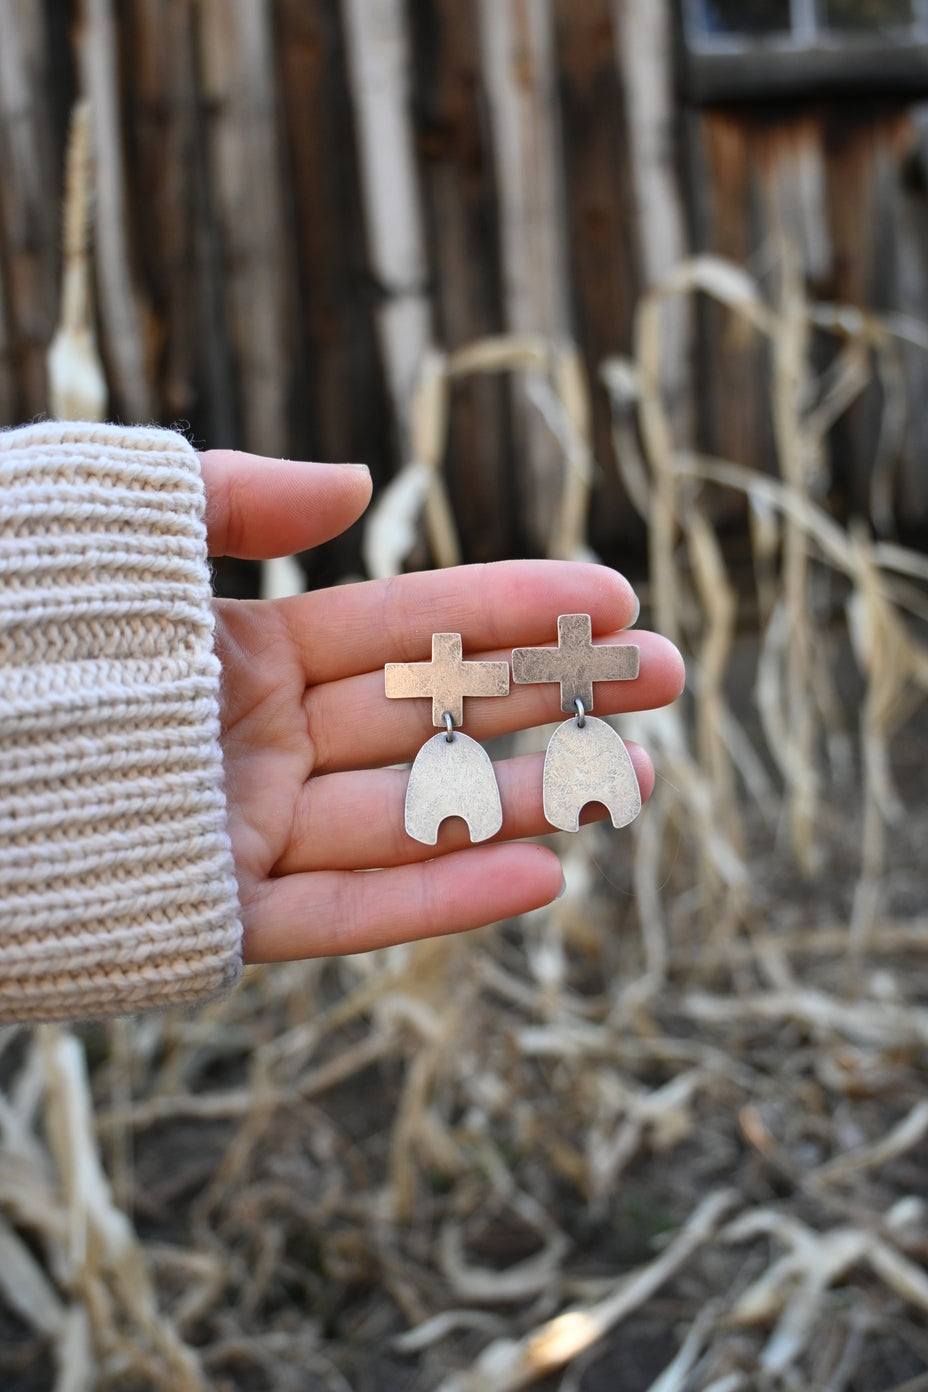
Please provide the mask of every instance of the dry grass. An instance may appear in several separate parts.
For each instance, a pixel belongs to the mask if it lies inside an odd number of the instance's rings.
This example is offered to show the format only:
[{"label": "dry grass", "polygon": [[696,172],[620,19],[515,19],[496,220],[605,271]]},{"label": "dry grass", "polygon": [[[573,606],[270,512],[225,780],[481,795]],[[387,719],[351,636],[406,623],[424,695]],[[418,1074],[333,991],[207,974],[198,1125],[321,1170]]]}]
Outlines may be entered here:
[{"label": "dry grass", "polygon": [[[202,1012],[85,1030],[0,1033],[0,1292],[5,1389],[402,1389],[491,1392],[530,1386],[662,1392],[733,1392],[755,1388],[866,1392],[928,1388],[925,1050],[928,1026],[923,850],[928,824],[917,779],[927,764],[913,718],[928,689],[924,558],[837,524],[827,511],[827,431],[875,371],[893,383],[894,325],[807,301],[786,255],[775,298],[738,269],[707,259],[690,262],[640,306],[635,361],[603,364],[614,406],[616,457],[652,540],[647,619],[688,649],[692,684],[686,701],[622,725],[651,746],[661,776],[656,798],[627,837],[593,828],[559,840],[569,891],[547,911],[476,934],[340,961],[254,971],[231,999]],[[457,539],[440,476],[448,390],[462,371],[523,370],[565,453],[564,499],[551,550],[577,554],[591,473],[587,389],[575,353],[530,341],[494,340],[425,367],[414,414],[414,461],[372,519],[368,553],[379,572],[400,566],[423,510],[436,559],[453,561]],[[778,476],[698,455],[675,441],[660,390],[662,301],[709,294],[769,340]],[[702,501],[706,483],[747,495],[754,543],[756,632],[738,623],[739,596]],[[821,381],[809,367],[811,337],[834,335],[836,367]],[[891,451],[875,479],[884,516]]]}]

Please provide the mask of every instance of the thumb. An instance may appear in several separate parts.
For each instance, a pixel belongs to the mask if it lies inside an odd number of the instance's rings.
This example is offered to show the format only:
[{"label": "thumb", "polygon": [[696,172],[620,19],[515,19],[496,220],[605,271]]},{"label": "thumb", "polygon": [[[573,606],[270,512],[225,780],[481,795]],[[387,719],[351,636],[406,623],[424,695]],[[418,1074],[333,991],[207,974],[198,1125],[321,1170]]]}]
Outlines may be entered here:
[{"label": "thumb", "polygon": [[206,519],[209,553],[214,556],[232,556],[245,559],[269,559],[308,549],[341,533],[364,512],[373,490],[367,466],[279,460],[232,450],[211,450],[200,455],[200,466],[206,494]]}]

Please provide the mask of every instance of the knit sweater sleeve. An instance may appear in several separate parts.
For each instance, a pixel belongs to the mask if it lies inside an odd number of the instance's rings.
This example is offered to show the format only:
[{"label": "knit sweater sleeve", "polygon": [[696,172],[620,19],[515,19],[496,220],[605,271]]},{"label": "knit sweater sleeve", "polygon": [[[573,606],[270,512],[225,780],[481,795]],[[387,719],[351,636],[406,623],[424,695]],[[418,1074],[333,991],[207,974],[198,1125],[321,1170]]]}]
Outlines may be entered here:
[{"label": "knit sweater sleeve", "polygon": [[215,656],[202,487],[196,454],[181,436],[169,431],[83,424],[47,423],[0,433],[0,1022],[96,1017],[193,1002],[230,988],[241,972],[241,934],[234,867],[227,832],[219,731],[219,662]]}]

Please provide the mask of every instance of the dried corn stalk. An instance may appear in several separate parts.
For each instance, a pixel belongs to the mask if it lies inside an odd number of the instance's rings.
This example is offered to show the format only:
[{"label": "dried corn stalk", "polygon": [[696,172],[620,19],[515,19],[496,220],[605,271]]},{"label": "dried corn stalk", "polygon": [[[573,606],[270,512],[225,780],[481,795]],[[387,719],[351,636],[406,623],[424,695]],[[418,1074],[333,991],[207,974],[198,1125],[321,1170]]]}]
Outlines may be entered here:
[{"label": "dried corn stalk", "polygon": [[72,111],[66,160],[63,242],[63,275],[59,324],[48,352],[48,388],[51,411],[56,418],[66,420],[103,420],[108,393],[96,341],[91,283],[91,241],[93,166],[91,115],[89,103],[80,100]]},{"label": "dried corn stalk", "polygon": [[709,1194],[695,1210],[681,1231],[660,1255],[650,1263],[622,1278],[608,1295],[591,1306],[565,1311],[518,1340],[498,1340],[487,1347],[467,1373],[451,1376],[442,1383],[438,1392],[515,1392],[564,1367],[605,1336],[614,1327],[651,1297],[703,1244],[710,1240],[722,1218],[736,1201],[730,1190]]},{"label": "dried corn stalk", "polygon": [[159,1314],[149,1276],[145,1254],[126,1215],[115,1206],[100,1160],[94,1130],[93,1109],[82,1046],[70,1032],[46,1025],[42,1030],[42,1049],[47,1085],[46,1117],[51,1145],[67,1205],[69,1233],[67,1247],[71,1283],[87,1307],[96,1345],[103,1360],[122,1358],[150,1375],[157,1369],[165,1387],[177,1392],[203,1392],[206,1386],[196,1353],[184,1344],[173,1325]]},{"label": "dried corn stalk", "polygon": [[[682,722],[663,766],[698,836],[704,919],[727,938],[744,908],[744,885],[735,879],[729,892],[718,891],[718,832],[737,857],[736,776],[759,797],[771,800],[772,788],[724,700],[723,687],[733,634],[733,591],[713,532],[698,504],[703,481],[740,490],[748,501],[763,634],[757,671],[757,702],[767,746],[784,782],[786,815],[796,860],[809,875],[816,869],[819,800],[827,769],[849,768],[842,712],[828,662],[828,635],[816,615],[816,588],[820,575],[836,570],[850,581],[849,625],[866,686],[861,728],[865,767],[862,873],[856,896],[853,935],[859,949],[874,926],[883,861],[883,826],[894,810],[886,774],[888,741],[925,695],[926,647],[901,624],[900,606],[925,616],[924,599],[891,578],[890,571],[926,577],[923,558],[882,542],[866,548],[815,501],[828,488],[827,433],[868,383],[872,360],[885,386],[887,405],[874,476],[875,524],[882,527],[895,450],[904,424],[904,402],[894,343],[896,336],[928,348],[923,327],[839,306],[809,305],[789,246],[782,246],[778,303],[768,305],[757,282],[742,269],[711,257],[692,258],[641,299],[636,320],[634,362],[610,359],[600,371],[613,407],[613,438],[619,469],[630,496],[648,521],[655,627],[696,650],[690,664],[698,748],[694,758]],[[711,296],[770,342],[771,395],[780,478],[695,454],[674,438],[661,390],[661,307],[669,298],[699,294]],[[825,330],[839,338],[839,350],[829,371],[817,380],[810,369],[811,333]],[[683,581],[683,544],[696,594]]]},{"label": "dried corn stalk", "polygon": [[502,335],[479,340],[447,356],[435,350],[426,351],[409,410],[410,459],[379,497],[368,516],[363,543],[365,567],[370,575],[380,578],[398,574],[416,544],[421,516],[433,561],[441,567],[459,564],[461,552],[456,526],[441,469],[447,438],[449,395],[455,380],[474,373],[519,372],[526,376],[527,398],[537,409],[563,457],[561,497],[547,552],[557,558],[582,558],[590,555],[586,542],[587,516],[593,473],[591,407],[588,382],[580,353],[573,344],[555,344],[534,336]]}]

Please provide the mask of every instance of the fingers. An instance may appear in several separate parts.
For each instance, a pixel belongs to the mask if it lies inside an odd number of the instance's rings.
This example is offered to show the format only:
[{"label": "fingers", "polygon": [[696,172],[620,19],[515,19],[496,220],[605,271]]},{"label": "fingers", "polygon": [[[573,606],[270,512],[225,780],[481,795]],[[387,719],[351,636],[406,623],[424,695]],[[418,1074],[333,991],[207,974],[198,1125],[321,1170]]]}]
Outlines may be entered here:
[{"label": "fingers", "polygon": [[308,684],[317,684],[379,669],[388,661],[429,661],[433,632],[460,632],[466,657],[478,651],[557,641],[557,615],[581,611],[591,615],[594,635],[618,631],[634,620],[638,604],[629,582],[610,568],[596,564],[538,560],[501,562],[418,573],[315,592],[285,601],[281,611],[303,660]]},{"label": "fingers", "polygon": [[428,862],[365,873],[350,871],[322,871],[265,881],[255,893],[244,914],[244,953],[246,962],[255,963],[369,951],[401,942],[464,931],[539,908],[556,898],[562,883],[562,870],[556,855],[545,847],[527,844],[473,847]]},{"label": "fingers", "polygon": [[[437,847],[426,846],[410,838],[404,827],[404,805],[409,774],[403,770],[382,769],[368,772],[357,771],[311,778],[304,786],[294,809],[292,837],[286,851],[272,872],[281,875],[324,869],[361,869],[393,866],[432,858],[470,846],[466,825],[457,817],[442,823]],[[497,761],[495,768],[504,815],[502,829],[494,840],[507,841],[542,835],[553,830],[544,818],[542,802],[543,753]],[[654,772],[650,757],[638,746],[629,742],[628,747],[644,801],[653,791]],[[597,803],[586,810],[583,822],[601,819],[605,812]],[[378,808],[377,818],[371,816],[371,808]]]},{"label": "fingers", "polygon": [[287,555],[318,545],[345,530],[361,515],[371,498],[371,476],[364,466],[278,460],[231,450],[212,450],[199,456],[206,495],[206,520],[210,555],[262,559]]},{"label": "fingers", "polygon": [[[386,698],[382,670],[308,689],[303,702],[317,772],[373,767],[408,760],[434,731],[429,699],[391,700]],[[593,714],[603,715],[667,705],[678,697],[684,684],[683,662],[673,643],[649,631],[613,635],[614,641],[639,646],[640,672],[635,680],[595,684]],[[464,731],[479,741],[562,719],[558,684],[512,685],[507,698],[468,698],[464,704]],[[511,655],[511,648],[479,656],[507,660]]]}]

